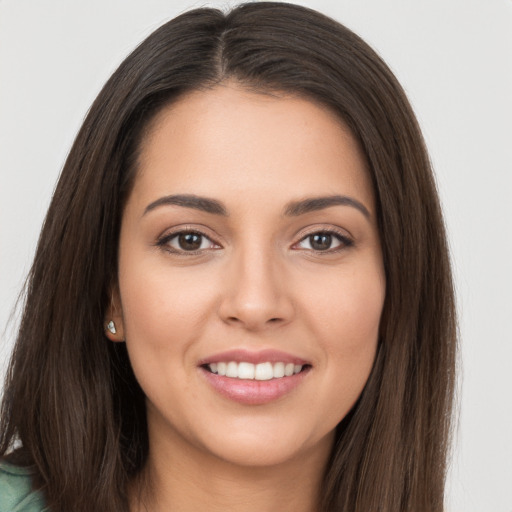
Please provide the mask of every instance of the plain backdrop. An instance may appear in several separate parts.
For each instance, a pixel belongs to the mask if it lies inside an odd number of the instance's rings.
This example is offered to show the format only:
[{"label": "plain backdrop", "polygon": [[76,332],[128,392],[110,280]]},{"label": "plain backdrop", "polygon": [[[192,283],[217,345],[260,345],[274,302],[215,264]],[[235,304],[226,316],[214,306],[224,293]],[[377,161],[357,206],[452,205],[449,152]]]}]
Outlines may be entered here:
[{"label": "plain backdrop", "polygon": [[[512,339],[511,332],[512,304],[512,0],[302,0],[297,2],[328,14],[358,33],[380,53],[401,81],[419,118],[433,160],[448,227],[457,288],[461,341],[458,421],[447,496],[447,512],[512,512]],[[189,0],[0,0],[0,330],[2,334],[0,364],[4,367],[12,346],[16,316],[8,323],[17,296],[30,265],[41,224],[58,174],[87,109],[110,74],[135,45],[162,23],[189,8],[208,5],[226,8],[237,2],[193,2]]]}]

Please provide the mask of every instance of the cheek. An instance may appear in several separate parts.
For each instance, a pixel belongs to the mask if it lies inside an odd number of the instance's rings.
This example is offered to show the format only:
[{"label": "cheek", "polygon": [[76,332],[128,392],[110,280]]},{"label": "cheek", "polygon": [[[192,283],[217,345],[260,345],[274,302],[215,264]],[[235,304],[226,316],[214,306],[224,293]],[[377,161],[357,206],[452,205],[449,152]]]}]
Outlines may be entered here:
[{"label": "cheek", "polygon": [[[194,401],[194,389],[189,389],[188,373],[195,369],[195,359],[191,356],[195,342],[202,337],[213,302],[210,291],[212,287],[208,286],[198,287],[198,282],[185,277],[185,272],[171,271],[164,266],[159,268],[155,265],[136,266],[126,259],[120,262],[120,287],[126,343],[133,370],[139,383],[147,396],[163,410],[168,400],[177,401],[185,394]],[[130,269],[123,274],[123,268]]]},{"label": "cheek", "polygon": [[[146,395],[157,401],[163,399],[164,389],[173,396],[173,400],[178,399],[187,387],[189,373],[195,371],[197,359],[195,346],[204,336],[216,304],[215,291],[218,287],[212,269],[197,267],[190,273],[190,269],[173,267],[165,263],[165,254],[160,260],[160,264],[155,264],[155,255],[134,257],[126,253],[119,261],[119,279],[126,344],[133,370]],[[192,399],[193,393],[187,390]]]},{"label": "cheek", "polygon": [[340,417],[344,415],[357,399],[368,379],[374,360],[378,341],[380,320],[385,296],[385,282],[380,267],[376,266],[364,271],[347,273],[340,273],[337,277],[326,280],[323,287],[315,289],[317,293],[310,293],[308,300],[308,320],[317,340],[321,340],[321,347],[323,356],[327,362],[325,377],[338,397],[345,397],[340,405],[342,409]]},{"label": "cheek", "polygon": [[385,294],[385,282],[382,274],[378,267],[367,271],[363,270],[355,272],[341,272],[337,275],[325,279],[323,283],[317,282],[317,286],[312,288],[308,295],[309,309],[313,314],[309,318],[326,333],[338,333],[334,337],[348,349],[357,350],[360,345],[366,342],[374,342],[378,334],[380,320]]},{"label": "cheek", "polygon": [[155,264],[154,255],[150,256],[144,264],[145,257],[140,262],[128,257],[120,260],[120,287],[123,313],[126,335],[129,340],[145,339],[152,344],[159,340],[166,343],[177,338],[185,340],[184,334],[188,333],[190,337],[202,326],[213,301],[212,292],[215,288],[207,271],[199,269],[192,273],[187,269],[176,269],[164,264]]}]

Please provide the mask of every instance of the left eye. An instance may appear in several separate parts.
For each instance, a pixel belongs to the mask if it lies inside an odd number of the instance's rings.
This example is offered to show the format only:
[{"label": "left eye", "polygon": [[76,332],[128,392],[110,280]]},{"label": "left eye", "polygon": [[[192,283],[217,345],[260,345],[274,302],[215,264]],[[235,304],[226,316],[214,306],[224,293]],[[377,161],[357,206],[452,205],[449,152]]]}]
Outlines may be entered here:
[{"label": "left eye", "polygon": [[329,232],[318,232],[307,236],[299,242],[298,247],[302,249],[325,252],[331,250],[350,245],[350,241],[340,235]]},{"label": "left eye", "polygon": [[201,233],[193,232],[181,232],[170,236],[161,242],[165,245],[177,251],[192,252],[216,247],[215,244],[207,237]]}]

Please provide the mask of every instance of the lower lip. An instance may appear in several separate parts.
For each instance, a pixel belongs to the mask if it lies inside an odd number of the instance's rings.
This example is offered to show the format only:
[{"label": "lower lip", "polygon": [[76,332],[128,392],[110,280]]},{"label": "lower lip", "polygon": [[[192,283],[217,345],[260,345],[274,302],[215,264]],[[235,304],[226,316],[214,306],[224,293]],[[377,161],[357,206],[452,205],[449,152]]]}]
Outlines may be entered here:
[{"label": "lower lip", "polygon": [[217,392],[231,400],[242,404],[253,405],[260,405],[272,402],[286,395],[298,387],[306,375],[309,371],[309,367],[298,373],[291,376],[262,381],[231,378],[215,374],[201,367],[200,369],[210,384]]}]

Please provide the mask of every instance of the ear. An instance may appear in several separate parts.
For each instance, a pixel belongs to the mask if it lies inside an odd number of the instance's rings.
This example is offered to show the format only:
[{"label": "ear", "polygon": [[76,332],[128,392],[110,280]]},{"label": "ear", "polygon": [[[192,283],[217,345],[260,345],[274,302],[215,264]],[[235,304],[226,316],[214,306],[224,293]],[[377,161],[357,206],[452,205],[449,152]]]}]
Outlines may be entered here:
[{"label": "ear", "polygon": [[124,323],[123,319],[122,308],[118,286],[111,286],[111,300],[106,312],[104,320],[104,327],[105,333],[108,339],[113,342],[121,342],[125,341],[124,330]]}]

